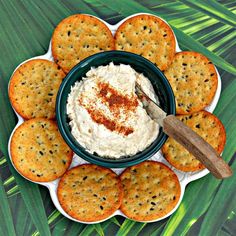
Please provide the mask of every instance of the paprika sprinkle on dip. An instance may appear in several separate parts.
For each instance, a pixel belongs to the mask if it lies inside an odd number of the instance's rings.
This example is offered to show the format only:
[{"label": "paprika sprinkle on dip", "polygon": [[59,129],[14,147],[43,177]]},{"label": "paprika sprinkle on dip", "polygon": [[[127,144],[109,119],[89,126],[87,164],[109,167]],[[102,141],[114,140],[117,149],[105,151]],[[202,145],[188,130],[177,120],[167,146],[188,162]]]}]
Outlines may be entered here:
[{"label": "paprika sprinkle on dip", "polygon": [[149,80],[143,75],[138,73],[128,65],[121,64],[117,65],[111,64],[92,69],[87,72],[86,77],[76,83],[71,89],[67,102],[67,114],[70,120],[71,133],[82,146],[92,153],[97,153],[99,156],[107,158],[119,158],[133,155],[143,150],[155,140],[159,131],[159,125],[149,117],[142,104],[135,93],[135,82],[139,83],[148,96],[158,103],[152,86]]},{"label": "paprika sprinkle on dip", "polygon": [[98,96],[102,98],[105,102],[107,102],[111,110],[113,109],[115,110],[117,109],[122,108],[128,111],[134,111],[138,105],[138,101],[136,96],[128,97],[130,96],[126,95],[125,96],[121,94],[107,83],[98,83],[98,87],[100,90]]}]

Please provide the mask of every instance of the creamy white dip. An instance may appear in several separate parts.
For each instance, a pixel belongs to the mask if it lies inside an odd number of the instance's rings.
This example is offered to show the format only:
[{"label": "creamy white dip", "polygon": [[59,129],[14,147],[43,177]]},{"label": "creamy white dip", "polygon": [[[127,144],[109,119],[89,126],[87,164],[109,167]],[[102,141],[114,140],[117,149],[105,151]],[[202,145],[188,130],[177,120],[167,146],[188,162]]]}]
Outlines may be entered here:
[{"label": "creamy white dip", "polygon": [[149,117],[141,102],[135,93],[135,82],[139,83],[145,93],[152,99],[158,103],[158,101],[150,81],[142,74],[138,73],[128,65],[121,64],[117,65],[110,63],[109,65],[96,68],[92,68],[80,82],[76,82],[72,88],[67,101],[67,113],[70,119],[70,125],[72,134],[79,143],[90,153],[97,153],[99,156],[109,158],[118,158],[126,156],[132,156],[148,147],[158,136],[159,128],[158,124]]}]

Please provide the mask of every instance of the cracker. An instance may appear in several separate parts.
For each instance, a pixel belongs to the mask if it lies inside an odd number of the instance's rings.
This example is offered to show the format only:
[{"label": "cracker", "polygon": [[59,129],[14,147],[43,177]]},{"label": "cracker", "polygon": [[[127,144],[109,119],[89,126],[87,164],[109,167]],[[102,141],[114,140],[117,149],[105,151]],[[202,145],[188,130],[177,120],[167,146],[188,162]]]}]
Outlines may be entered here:
[{"label": "cracker", "polygon": [[[225,145],[226,139],[226,135],[224,127],[220,120],[212,114],[206,111],[202,111],[187,115],[180,115],[176,117],[179,119],[192,129],[211,145],[219,154],[223,151]],[[201,170],[205,168],[203,164],[199,161],[183,147],[181,145],[171,138],[168,139],[163,146],[162,149],[163,154],[167,161],[177,169],[187,172]]]},{"label": "cracker", "polygon": [[99,221],[105,219],[114,213],[120,206],[123,193],[121,183],[118,176],[112,170],[102,167],[90,164],[83,164],[69,170],[62,178],[59,183],[57,191],[59,201],[61,205],[65,212],[75,219],[81,221],[88,222]]},{"label": "cracker", "polygon": [[102,22],[96,18],[91,16],[81,14],[77,14],[68,17],[59,23],[54,32],[52,38],[52,52],[55,62],[61,66],[65,72],[69,72],[69,70],[85,58],[93,54],[114,49],[114,40],[111,32],[107,26]]},{"label": "cracker", "polygon": [[177,204],[179,200],[181,191],[179,180],[174,172],[162,163],[153,161],[146,161],[142,163],[128,168],[121,174],[120,178],[122,182],[124,191],[124,195],[121,206],[121,211],[128,217],[134,220],[141,221],[152,221],[162,217],[169,213]]},{"label": "cracker", "polygon": [[24,176],[29,179],[33,181],[44,182],[48,182],[56,179],[63,175],[64,173],[69,167],[71,163],[73,154],[62,138],[54,121],[41,118],[37,118],[26,121],[16,129],[12,137],[10,148],[12,160],[17,170]]},{"label": "cracker", "polygon": [[189,114],[203,109],[210,104],[214,97],[217,87],[218,80],[216,71],[214,65],[204,56],[199,53],[195,52],[181,52],[176,54],[172,63],[169,67],[164,73],[170,83],[174,93],[176,102],[176,110],[177,114]]},{"label": "cracker", "polygon": [[155,64],[161,70],[165,70],[173,59],[175,54],[176,48],[176,44],[175,37],[172,30],[164,21],[157,17],[150,15],[139,15],[130,18],[120,25],[115,34],[115,46],[116,50],[121,50],[131,52],[142,56],[146,58]]},{"label": "cracker", "polygon": [[60,69],[56,63],[47,60],[39,59],[35,59],[27,62],[22,65],[16,70],[11,79],[9,87],[9,94],[10,100],[14,108],[24,119],[39,118],[47,118],[51,119],[55,118],[55,106],[57,93],[60,85],[62,81],[65,76],[64,72]]}]

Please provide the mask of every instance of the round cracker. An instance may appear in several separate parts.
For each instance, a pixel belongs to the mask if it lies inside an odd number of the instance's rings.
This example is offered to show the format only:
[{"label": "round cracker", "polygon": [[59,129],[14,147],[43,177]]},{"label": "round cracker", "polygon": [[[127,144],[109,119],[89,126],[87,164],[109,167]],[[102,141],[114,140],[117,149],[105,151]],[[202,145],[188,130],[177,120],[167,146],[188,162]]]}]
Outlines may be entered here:
[{"label": "round cracker", "polygon": [[199,53],[195,52],[189,52],[181,52],[176,54],[172,63],[169,67],[164,73],[170,83],[174,93],[176,102],[176,110],[177,114],[190,114],[199,111],[203,109],[210,104],[214,97],[217,88],[218,80],[216,71],[214,65],[206,57]]},{"label": "round cracker", "polygon": [[114,49],[114,39],[111,32],[107,26],[102,22],[96,18],[91,16],[81,14],[77,14],[68,17],[61,21],[56,28],[53,34],[52,39],[52,53],[56,63],[57,63],[62,67],[65,72],[69,72],[72,68],[82,60],[87,57],[93,54]]},{"label": "round cracker", "polygon": [[[206,111],[202,111],[187,115],[180,115],[176,117],[183,122],[198,134],[205,140],[220,154],[223,150],[225,145],[226,139],[226,133],[223,125],[217,117],[210,113]],[[172,138],[168,138],[168,139],[162,147],[162,151],[164,156],[171,165],[178,169],[182,171],[188,172],[201,170],[205,168],[203,164],[199,161],[183,147]]]},{"label": "round cracker", "polygon": [[9,95],[11,103],[14,108],[24,119],[39,118],[47,118],[51,119],[55,118],[55,106],[57,93],[61,83],[65,75],[64,73],[56,63],[47,60],[41,59],[35,59],[27,62],[20,66],[14,73],[10,81],[9,90]]},{"label": "round cracker", "polygon": [[164,21],[157,17],[150,15],[143,14],[136,16],[130,18],[120,25],[115,34],[115,46],[116,50],[121,50],[130,52],[135,53],[142,56],[146,58],[155,64],[161,70],[165,70],[173,59],[175,54],[176,48],[176,43],[174,34],[171,28]]},{"label": "round cracker", "polygon": [[52,181],[62,176],[69,167],[71,163],[73,154],[69,147],[67,145],[62,138],[59,132],[55,121],[49,120],[42,118],[37,118],[26,121],[17,128],[14,133],[11,140],[10,148],[12,160],[17,170],[24,176],[29,179],[33,181],[42,182],[47,182]]},{"label": "round cracker", "polygon": [[123,194],[121,183],[118,176],[112,170],[102,167],[90,164],[84,164],[73,168],[64,174],[59,183],[57,191],[59,201],[62,207],[66,213],[75,219],[80,221],[87,222],[99,221],[105,219],[114,213],[120,206]]},{"label": "round cracker", "polygon": [[178,202],[180,197],[181,189],[179,181],[176,175],[172,170],[162,163],[153,161],[146,161],[142,163],[128,168],[120,175],[124,191],[124,195],[121,206],[121,211],[128,217],[134,220],[141,221],[152,221],[162,217],[168,214],[176,206]]}]

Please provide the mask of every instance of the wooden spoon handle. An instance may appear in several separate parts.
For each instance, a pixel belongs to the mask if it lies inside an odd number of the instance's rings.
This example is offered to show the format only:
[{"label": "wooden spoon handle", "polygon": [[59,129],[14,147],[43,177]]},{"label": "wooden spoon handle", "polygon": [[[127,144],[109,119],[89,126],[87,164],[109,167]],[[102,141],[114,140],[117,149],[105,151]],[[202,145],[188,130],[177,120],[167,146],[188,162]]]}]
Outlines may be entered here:
[{"label": "wooden spoon handle", "polygon": [[215,177],[221,179],[226,178],[232,175],[232,170],[228,165],[220,156],[215,150],[215,149],[196,133],[182,122],[172,115],[168,115],[163,121],[163,129],[166,134],[174,139],[179,143],[198,159]]}]

